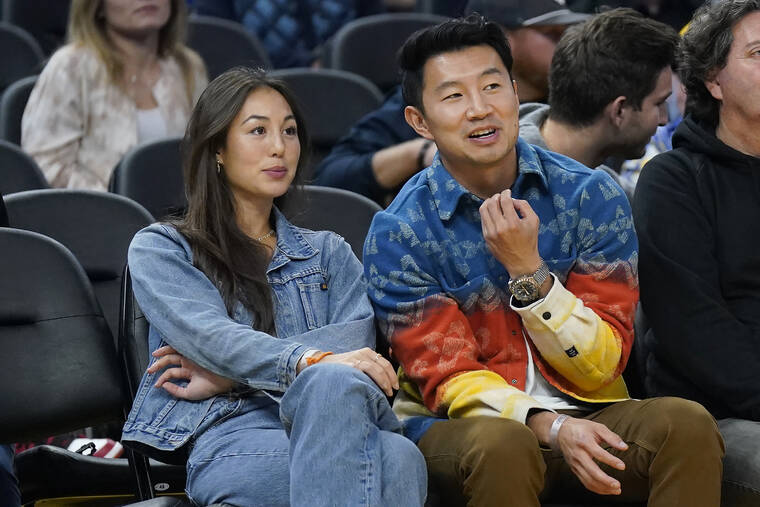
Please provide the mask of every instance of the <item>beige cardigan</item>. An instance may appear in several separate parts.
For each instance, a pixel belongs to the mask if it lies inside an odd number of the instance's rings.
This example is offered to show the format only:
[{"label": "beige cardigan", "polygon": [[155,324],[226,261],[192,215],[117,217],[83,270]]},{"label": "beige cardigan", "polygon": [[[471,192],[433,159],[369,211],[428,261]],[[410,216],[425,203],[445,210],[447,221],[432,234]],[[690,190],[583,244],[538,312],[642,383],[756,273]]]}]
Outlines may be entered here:
[{"label": "beige cardigan", "polygon": [[[22,118],[22,148],[37,161],[51,185],[55,187],[106,190],[111,172],[127,151],[137,144],[137,109],[133,100],[109,80],[105,67],[91,50],[69,44],[55,52],[43,70],[31,94]],[[193,55],[194,91],[191,103],[188,99],[181,69],[174,58],[165,58],[160,61],[161,74],[153,89],[153,94],[167,128],[167,136],[183,135],[192,108],[207,83],[205,68],[199,57]]]}]

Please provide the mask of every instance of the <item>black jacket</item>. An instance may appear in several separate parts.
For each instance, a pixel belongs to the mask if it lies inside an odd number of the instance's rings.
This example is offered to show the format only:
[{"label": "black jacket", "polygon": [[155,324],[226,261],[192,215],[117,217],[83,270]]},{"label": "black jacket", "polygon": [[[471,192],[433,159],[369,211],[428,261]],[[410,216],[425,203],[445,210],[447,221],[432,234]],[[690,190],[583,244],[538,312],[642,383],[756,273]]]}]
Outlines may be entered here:
[{"label": "black jacket", "polygon": [[646,165],[639,180],[634,200],[634,220],[640,244],[639,269],[642,305],[652,329],[636,340],[644,352],[645,387],[650,395],[675,395],[699,401],[717,417],[737,417],[760,421],[760,158],[745,155],[729,147],[716,138],[713,128],[708,128],[687,117],[675,132],[672,151],[658,155]]}]

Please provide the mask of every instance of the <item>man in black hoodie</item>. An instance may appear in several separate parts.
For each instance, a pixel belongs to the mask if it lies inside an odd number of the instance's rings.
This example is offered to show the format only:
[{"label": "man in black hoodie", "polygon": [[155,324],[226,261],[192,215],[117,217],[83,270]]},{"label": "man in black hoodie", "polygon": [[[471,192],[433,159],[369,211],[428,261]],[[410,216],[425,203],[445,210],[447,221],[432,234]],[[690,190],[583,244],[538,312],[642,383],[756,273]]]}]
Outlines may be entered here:
[{"label": "man in black hoodie", "polygon": [[725,442],[723,506],[760,505],[760,0],[728,0],[698,9],[682,42],[679,70],[688,95],[686,117],[673,136],[673,150],[655,157],[642,171],[634,201],[634,220],[640,243],[641,304],[652,328],[637,338],[644,359],[645,383],[649,395],[675,395],[699,401],[717,417]]}]

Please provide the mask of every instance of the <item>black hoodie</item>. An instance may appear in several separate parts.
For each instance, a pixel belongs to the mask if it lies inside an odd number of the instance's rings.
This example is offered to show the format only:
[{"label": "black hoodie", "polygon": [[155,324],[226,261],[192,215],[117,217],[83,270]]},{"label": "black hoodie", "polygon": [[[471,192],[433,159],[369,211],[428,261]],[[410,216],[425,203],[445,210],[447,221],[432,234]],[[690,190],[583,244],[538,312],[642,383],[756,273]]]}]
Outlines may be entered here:
[{"label": "black hoodie", "polygon": [[745,155],[727,146],[715,137],[715,129],[704,126],[687,117],[674,133],[672,151],[658,155],[645,166],[638,183],[634,200],[634,220],[640,244],[639,270],[642,306],[652,329],[637,339],[644,356],[645,384],[649,395],[675,395],[699,401],[718,418],[736,417],[760,421],[760,158]]}]

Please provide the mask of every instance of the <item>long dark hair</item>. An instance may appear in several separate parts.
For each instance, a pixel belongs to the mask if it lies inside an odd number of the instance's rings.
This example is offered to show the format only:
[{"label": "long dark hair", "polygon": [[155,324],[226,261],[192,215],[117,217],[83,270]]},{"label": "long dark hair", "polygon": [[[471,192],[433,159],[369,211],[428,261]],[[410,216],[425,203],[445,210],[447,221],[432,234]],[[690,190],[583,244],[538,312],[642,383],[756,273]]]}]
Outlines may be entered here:
[{"label": "long dark hair", "polygon": [[191,115],[183,142],[183,161],[185,188],[188,204],[186,216],[172,224],[188,239],[193,251],[193,263],[218,287],[230,317],[238,300],[253,316],[253,328],[270,333],[274,330],[274,315],[270,289],[266,276],[267,261],[268,257],[266,247],[246,235],[236,223],[235,202],[224,172],[218,172],[215,153],[225,145],[228,131],[233,120],[239,112],[250,93],[261,87],[268,87],[280,93],[292,109],[296,121],[301,154],[292,188],[287,194],[275,199],[275,205],[282,209],[286,204],[285,199],[292,199],[293,189],[301,186],[309,143],[302,115],[291,92],[283,82],[270,78],[262,70],[243,67],[237,67],[227,71],[212,81],[201,95]]}]

